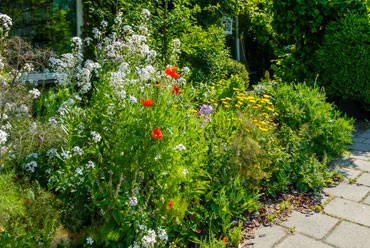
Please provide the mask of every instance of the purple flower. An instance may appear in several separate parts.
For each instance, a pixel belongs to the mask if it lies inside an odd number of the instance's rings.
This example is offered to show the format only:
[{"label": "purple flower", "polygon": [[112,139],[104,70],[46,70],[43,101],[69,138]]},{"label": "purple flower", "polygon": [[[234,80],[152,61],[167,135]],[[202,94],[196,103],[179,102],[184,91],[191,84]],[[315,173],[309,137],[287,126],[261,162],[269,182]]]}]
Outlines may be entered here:
[{"label": "purple flower", "polygon": [[213,109],[211,105],[202,105],[199,111],[199,113],[203,116],[207,116],[212,114]]},{"label": "purple flower", "polygon": [[138,201],[136,197],[134,196],[133,196],[129,198],[129,202],[128,202],[130,206],[134,206],[137,205]]}]

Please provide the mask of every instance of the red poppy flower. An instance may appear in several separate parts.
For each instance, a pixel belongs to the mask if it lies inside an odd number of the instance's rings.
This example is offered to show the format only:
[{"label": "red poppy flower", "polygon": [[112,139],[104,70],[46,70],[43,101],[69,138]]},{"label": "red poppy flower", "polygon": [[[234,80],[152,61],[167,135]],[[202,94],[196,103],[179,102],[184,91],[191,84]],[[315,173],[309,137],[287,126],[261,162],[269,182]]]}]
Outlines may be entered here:
[{"label": "red poppy flower", "polygon": [[174,85],[172,90],[171,93],[174,94],[179,95],[180,93],[180,87],[176,85]]},{"label": "red poppy flower", "polygon": [[228,243],[227,242],[227,237],[225,235],[222,240],[223,240],[224,244]]},{"label": "red poppy flower", "polygon": [[146,100],[141,99],[142,104],[147,107],[151,107],[154,103],[154,99]]},{"label": "red poppy flower", "polygon": [[168,203],[167,208],[171,208],[173,206],[174,202],[172,200]]},{"label": "red poppy flower", "polygon": [[164,72],[165,72],[165,75],[170,76],[174,79],[178,79],[180,76],[180,75],[176,73],[177,68],[175,67],[167,67]]},{"label": "red poppy flower", "polygon": [[154,128],[152,131],[152,138],[155,139],[163,139],[164,136],[163,135],[160,129],[161,128]]}]

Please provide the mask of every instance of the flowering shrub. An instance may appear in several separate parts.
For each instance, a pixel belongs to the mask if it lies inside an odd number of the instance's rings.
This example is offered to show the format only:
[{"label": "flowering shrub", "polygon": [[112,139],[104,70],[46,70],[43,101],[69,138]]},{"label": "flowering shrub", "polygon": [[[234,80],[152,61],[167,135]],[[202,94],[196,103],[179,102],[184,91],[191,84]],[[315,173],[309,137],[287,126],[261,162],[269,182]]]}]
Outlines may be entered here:
[{"label": "flowering shrub", "polygon": [[[33,139],[29,143],[18,146],[23,151],[15,159],[2,158],[7,167],[14,170],[23,182],[32,182],[54,194],[58,201],[58,205],[48,204],[50,197],[40,204],[41,209],[49,209],[54,223],[46,229],[47,237],[35,239],[48,245],[52,243],[50,233],[55,230],[60,218],[63,225],[76,239],[68,243],[73,246],[146,247],[169,247],[203,245],[237,246],[242,236],[242,219],[259,208],[258,196],[261,191],[274,194],[295,184],[304,189],[316,189],[323,185],[327,177],[325,169],[325,154],[332,156],[342,150],[350,134],[350,124],[335,113],[331,117],[335,126],[307,120],[321,126],[328,125],[325,142],[300,135],[291,136],[291,129],[303,130],[304,122],[294,126],[289,124],[289,109],[286,105],[282,92],[295,100],[295,94],[284,88],[260,85],[248,93],[245,80],[236,76],[220,81],[212,86],[204,84],[198,85],[187,83],[189,68],[178,68],[174,59],[171,65],[163,65],[157,57],[157,52],[149,47],[148,30],[149,12],[145,10],[141,12],[142,23],[136,28],[123,24],[122,14],[117,16],[110,35],[106,35],[107,24],[103,21],[100,28],[93,29],[94,37],[83,39],[72,38],[72,52],[49,60],[57,80],[55,89],[41,93],[35,89],[27,89],[29,102],[34,103],[37,121],[28,128]],[[97,61],[85,60],[81,52],[82,43],[95,49]],[[334,111],[326,105],[320,105],[322,100],[307,89],[306,93],[329,116]],[[2,126],[0,142],[4,144],[16,139],[15,134],[9,135]],[[308,151],[299,149],[307,142],[315,142],[320,148]],[[177,58],[181,42],[176,39],[171,58]],[[54,142],[44,131],[60,135]],[[340,139],[332,140],[334,132],[340,133]],[[35,202],[33,197],[29,197],[26,205]],[[297,107],[304,105],[306,101],[297,101]],[[60,212],[60,216],[53,216],[55,208]],[[61,243],[56,232],[54,242]],[[308,152],[298,157],[298,152]],[[24,242],[30,240],[28,236],[23,238]]]}]

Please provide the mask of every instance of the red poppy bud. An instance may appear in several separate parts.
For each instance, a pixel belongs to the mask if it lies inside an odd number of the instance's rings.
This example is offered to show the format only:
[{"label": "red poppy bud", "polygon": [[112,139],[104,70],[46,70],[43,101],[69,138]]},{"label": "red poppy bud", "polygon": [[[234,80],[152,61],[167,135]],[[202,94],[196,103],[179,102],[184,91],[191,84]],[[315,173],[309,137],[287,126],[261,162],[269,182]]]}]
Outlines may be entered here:
[{"label": "red poppy bud", "polygon": [[224,244],[228,243],[227,242],[227,237],[225,235],[222,240],[223,240]]},{"label": "red poppy bud", "polygon": [[180,93],[180,87],[176,85],[174,85],[172,90],[171,93],[174,94],[179,95]]},{"label": "red poppy bud", "polygon": [[167,208],[171,208],[173,206],[174,202],[172,200],[168,203]]},{"label": "red poppy bud", "polygon": [[160,129],[161,128],[154,128],[152,131],[152,138],[155,139],[163,139],[164,136],[163,135]]},{"label": "red poppy bud", "polygon": [[143,98],[141,101],[143,105],[147,107],[151,107],[154,103],[154,99],[147,100],[143,100]]}]

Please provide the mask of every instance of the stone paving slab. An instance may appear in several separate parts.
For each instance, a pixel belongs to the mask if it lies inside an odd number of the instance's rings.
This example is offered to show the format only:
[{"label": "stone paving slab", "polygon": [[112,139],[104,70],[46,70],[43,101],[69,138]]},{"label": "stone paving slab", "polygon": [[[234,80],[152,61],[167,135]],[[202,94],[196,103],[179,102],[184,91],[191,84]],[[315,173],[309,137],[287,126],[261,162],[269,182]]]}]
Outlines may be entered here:
[{"label": "stone paving slab", "polygon": [[370,152],[356,151],[352,151],[352,152],[350,156],[350,157],[354,159],[358,159],[368,161],[370,161]]},{"label": "stone paving slab", "polygon": [[255,239],[248,240],[243,242],[242,247],[255,248],[266,248],[273,247],[273,245],[288,235],[287,230],[279,226],[273,225],[275,226],[259,228],[255,232]]},{"label": "stone paving slab", "polygon": [[282,223],[283,226],[290,228],[294,228],[295,231],[299,232],[317,239],[321,239],[337,224],[339,220],[337,219],[320,213],[311,215],[308,216],[299,212],[294,211],[287,221]]},{"label": "stone paving slab", "polygon": [[285,239],[280,244],[275,247],[277,248],[332,248],[332,246],[323,243],[300,234],[296,233],[291,235],[290,235]]},{"label": "stone paving slab", "polygon": [[358,177],[362,172],[363,171],[355,169],[344,167],[340,168],[339,167],[338,172],[339,172],[347,179],[353,179]]},{"label": "stone paving slab", "polygon": [[325,192],[338,197],[343,197],[343,198],[355,201],[359,201],[364,197],[370,192],[370,188],[368,187],[354,184],[340,183],[340,184],[334,187],[330,188],[325,188],[324,191]]},{"label": "stone paving slab", "polygon": [[370,195],[368,196],[364,199],[363,203],[368,204],[370,205]]},{"label": "stone paving slab", "polygon": [[342,158],[335,161],[334,164],[340,167],[340,169],[346,169],[346,168],[350,169],[354,169],[364,171],[370,171],[370,156],[368,161],[364,159],[345,158]]},{"label": "stone paving slab", "polygon": [[324,211],[328,214],[338,217],[342,218],[370,227],[370,206],[345,199],[339,198],[335,198],[326,205]]},{"label": "stone paving slab", "polygon": [[356,179],[356,182],[362,185],[370,186],[370,173],[363,173],[360,177]]},{"label": "stone paving slab", "polygon": [[370,229],[359,225],[344,221],[338,225],[331,234],[327,237],[326,242],[340,248],[370,248]]}]

